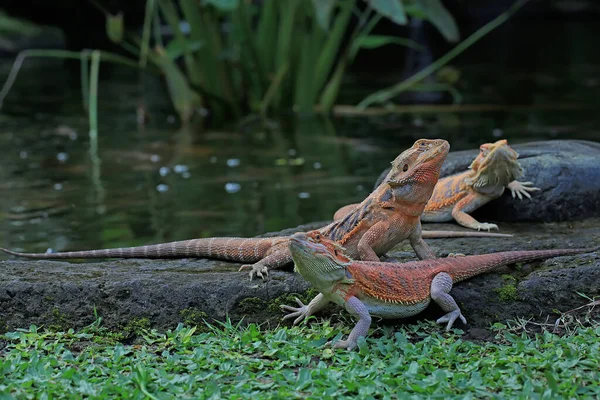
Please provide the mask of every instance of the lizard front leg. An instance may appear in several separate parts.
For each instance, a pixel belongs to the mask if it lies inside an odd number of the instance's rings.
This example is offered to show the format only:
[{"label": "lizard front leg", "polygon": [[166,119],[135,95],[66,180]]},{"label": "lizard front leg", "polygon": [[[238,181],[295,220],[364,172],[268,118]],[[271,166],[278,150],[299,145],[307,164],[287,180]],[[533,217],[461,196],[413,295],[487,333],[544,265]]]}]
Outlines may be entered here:
[{"label": "lizard front leg", "polygon": [[530,199],[531,195],[528,192],[538,191],[542,189],[535,187],[529,187],[529,185],[533,185],[533,182],[520,182],[515,180],[509,183],[507,187],[511,192],[513,199],[516,195],[521,201],[524,196]]},{"label": "lizard front leg", "polygon": [[459,318],[466,325],[466,320],[462,314],[456,302],[449,293],[452,288],[453,283],[450,275],[442,271],[441,273],[437,274],[432,281],[430,289],[430,296],[447,314],[437,320],[436,323],[443,323],[447,322],[446,331],[450,330],[457,318]]},{"label": "lizard front leg", "polygon": [[470,193],[458,202],[454,207],[452,211],[452,217],[461,225],[471,229],[482,230],[488,230],[494,229],[498,230],[498,226],[496,224],[488,223],[481,223],[464,211],[463,210],[467,208],[471,210],[474,210],[489,202],[492,199],[479,193]]},{"label": "lizard front leg", "polygon": [[362,236],[357,246],[359,259],[363,261],[381,261],[373,249],[373,246],[379,244],[387,235],[390,228],[390,223],[388,219],[377,223],[369,228]]},{"label": "lizard front leg", "polygon": [[433,259],[437,258],[436,254],[424,240],[422,237],[421,225],[420,221],[419,221],[409,237],[409,241],[415,252],[418,258],[422,260],[425,259]]},{"label": "lizard front leg", "polygon": [[[356,346],[358,338],[366,336],[371,323],[371,317],[366,306],[357,298],[352,296],[346,300],[346,308],[351,314],[359,319],[346,340],[337,341],[333,346],[335,348],[343,348],[350,350]],[[325,344],[330,345],[331,341]]]},{"label": "lizard front leg", "polygon": [[308,305],[304,305],[296,296],[295,300],[301,307],[294,307],[286,305],[279,305],[282,310],[291,312],[283,317],[284,320],[289,318],[298,317],[294,320],[293,325],[295,325],[317,312],[327,305],[330,301],[323,296],[320,292],[316,297],[312,299]]}]

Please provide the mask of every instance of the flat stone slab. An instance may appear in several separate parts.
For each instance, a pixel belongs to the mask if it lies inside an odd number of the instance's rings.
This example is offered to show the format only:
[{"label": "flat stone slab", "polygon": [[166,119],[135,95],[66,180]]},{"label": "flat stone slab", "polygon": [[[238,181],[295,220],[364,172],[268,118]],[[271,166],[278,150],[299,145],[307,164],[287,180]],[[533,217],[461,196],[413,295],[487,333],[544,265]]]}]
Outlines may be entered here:
[{"label": "flat stone slab", "polygon": [[[51,261],[0,261],[0,332],[27,327],[31,324],[69,328],[79,328],[94,322],[94,307],[103,320],[103,325],[112,328],[122,328],[142,319],[158,329],[174,328],[178,322],[197,323],[203,318],[223,320],[228,316],[234,321],[279,322],[282,314],[278,307],[282,302],[289,303],[291,294],[302,294],[310,287],[299,275],[290,271],[273,271],[268,280],[249,280],[247,272],[236,272],[240,264],[200,259],[162,260],[135,260],[75,263]],[[492,323],[518,317],[543,319],[548,315],[556,317],[554,310],[567,311],[587,303],[577,292],[583,293],[590,297],[600,296],[600,252],[551,259],[547,261],[500,268],[494,272],[457,284],[451,292],[462,309],[470,328],[486,328]],[[446,239],[427,240],[439,256],[445,256],[450,252],[473,254],[520,249],[544,249],[564,247],[590,247],[600,242],[600,218],[571,223],[519,224],[504,223],[503,232],[516,234],[514,238]],[[416,259],[408,243],[403,243],[387,255],[391,258],[406,261]],[[419,318],[438,318],[443,312],[436,305],[431,305]],[[323,226],[325,221],[284,231],[284,234]],[[452,224],[428,224],[427,228],[461,230]]]},{"label": "flat stone slab", "polygon": [[[500,198],[488,203],[471,214],[480,222],[501,221],[535,221],[546,222],[571,220],[600,215],[600,143],[581,140],[551,140],[509,145],[519,153],[519,159],[525,174],[519,181],[532,181],[541,191],[532,192],[532,199],[513,199],[508,189]],[[450,152],[441,172],[442,177],[466,170],[479,151],[479,149]],[[375,187],[381,182],[389,170],[382,173],[376,182]],[[499,228],[503,231],[503,225]]]}]

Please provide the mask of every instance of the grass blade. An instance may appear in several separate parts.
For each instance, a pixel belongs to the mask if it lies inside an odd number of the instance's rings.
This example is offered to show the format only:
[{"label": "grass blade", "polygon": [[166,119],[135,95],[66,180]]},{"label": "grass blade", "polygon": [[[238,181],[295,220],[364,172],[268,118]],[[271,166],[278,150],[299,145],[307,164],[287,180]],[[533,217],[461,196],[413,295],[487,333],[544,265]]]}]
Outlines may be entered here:
[{"label": "grass blade", "polygon": [[89,108],[89,91],[90,93],[89,85],[90,81],[89,74],[89,58],[90,50],[82,50],[80,56],[80,76],[81,82],[82,102],[84,111],[88,112]]},{"label": "grass blade", "polygon": [[97,116],[98,112],[97,106],[98,92],[99,70],[101,55],[100,51],[91,51],[91,65],[89,91],[89,123],[90,127],[89,134],[91,143],[96,143],[96,149],[97,147],[98,120]]},{"label": "grass blade", "polygon": [[153,61],[163,70],[166,80],[169,92],[174,109],[178,112],[180,119],[185,126],[194,113],[195,106],[199,104],[201,100],[197,94],[191,89],[185,76],[174,61],[167,56],[164,48],[158,47],[153,55]]},{"label": "grass blade", "polygon": [[345,1],[340,6],[340,10],[339,14],[335,19],[334,25],[328,34],[327,39],[319,54],[314,75],[311,83],[313,96],[311,96],[312,105],[316,101],[316,97],[331,74],[333,64],[337,56],[338,50],[346,32],[349,21],[355,4],[355,0]]},{"label": "grass blade", "polygon": [[191,50],[188,45],[188,40],[184,35],[180,28],[180,17],[172,0],[160,0],[159,3],[161,11],[171,29],[176,40],[180,43],[184,50],[184,60],[186,67],[187,75],[192,83],[196,84],[200,84],[199,70],[197,66]]},{"label": "grass blade", "polygon": [[275,46],[277,36],[278,18],[277,7],[276,2],[282,0],[265,0],[259,10],[259,18],[257,28],[256,43],[261,44],[257,48],[262,70],[267,73],[275,71],[274,54],[273,50]]},{"label": "grass blade", "polygon": [[151,33],[152,23],[155,13],[155,0],[146,0],[145,14],[144,19],[142,34],[142,38],[140,48],[140,53],[139,64],[141,68],[145,68],[147,64],[148,53]]}]

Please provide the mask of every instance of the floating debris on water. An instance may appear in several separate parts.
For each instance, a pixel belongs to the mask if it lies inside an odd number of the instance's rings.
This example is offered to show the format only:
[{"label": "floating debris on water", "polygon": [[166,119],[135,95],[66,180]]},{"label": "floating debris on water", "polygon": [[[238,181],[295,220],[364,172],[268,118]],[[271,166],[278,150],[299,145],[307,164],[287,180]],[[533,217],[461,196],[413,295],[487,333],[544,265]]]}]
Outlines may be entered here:
[{"label": "floating debris on water", "polygon": [[61,152],[57,154],[56,157],[59,162],[64,163],[68,160],[69,156],[68,153],[62,152]]},{"label": "floating debris on water", "polygon": [[175,173],[179,173],[180,174],[188,171],[190,169],[185,165],[175,165],[173,169]]},{"label": "floating debris on water", "polygon": [[232,158],[234,159],[228,159],[227,162],[226,161],[228,167],[236,167],[240,165],[240,160],[236,158]]},{"label": "floating debris on water", "polygon": [[164,166],[159,169],[159,174],[163,177],[169,174],[170,170],[170,168]]},{"label": "floating debris on water", "polygon": [[225,190],[229,193],[236,193],[240,191],[241,189],[241,185],[238,183],[237,183],[230,182],[225,185]]}]

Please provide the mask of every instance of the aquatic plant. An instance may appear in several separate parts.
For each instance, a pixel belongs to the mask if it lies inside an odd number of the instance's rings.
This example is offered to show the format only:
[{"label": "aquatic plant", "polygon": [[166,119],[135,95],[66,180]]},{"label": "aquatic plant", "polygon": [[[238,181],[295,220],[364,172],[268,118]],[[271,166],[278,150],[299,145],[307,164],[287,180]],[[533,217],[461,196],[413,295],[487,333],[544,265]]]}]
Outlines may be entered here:
[{"label": "aquatic plant", "polygon": [[[430,21],[449,42],[459,42],[459,32],[454,19],[439,0],[264,0],[260,2],[247,0],[146,0],[144,24],[140,32],[125,30],[122,13],[110,14],[98,2],[92,1],[105,15],[107,36],[127,52],[129,57],[103,51],[27,50],[19,54],[12,70],[0,94],[0,107],[11,86],[24,59],[31,56],[77,58],[81,60],[83,104],[89,115],[91,133],[95,134],[97,119],[97,84],[100,61],[115,62],[164,76],[173,107],[185,125],[200,109],[211,113],[216,121],[225,118],[292,110],[297,113],[330,112],[336,103],[345,72],[360,50],[400,44],[420,51],[420,45],[405,38],[372,34],[373,29],[384,18],[400,25],[406,24],[411,17]],[[422,81],[506,20],[529,0],[518,0],[509,10],[487,24],[428,67],[394,86],[378,91],[361,101],[355,111],[359,113],[366,107],[376,104],[386,104],[404,90],[449,90],[457,101],[461,96],[449,85],[424,85]],[[165,35],[163,23],[167,25],[170,34]]]}]

